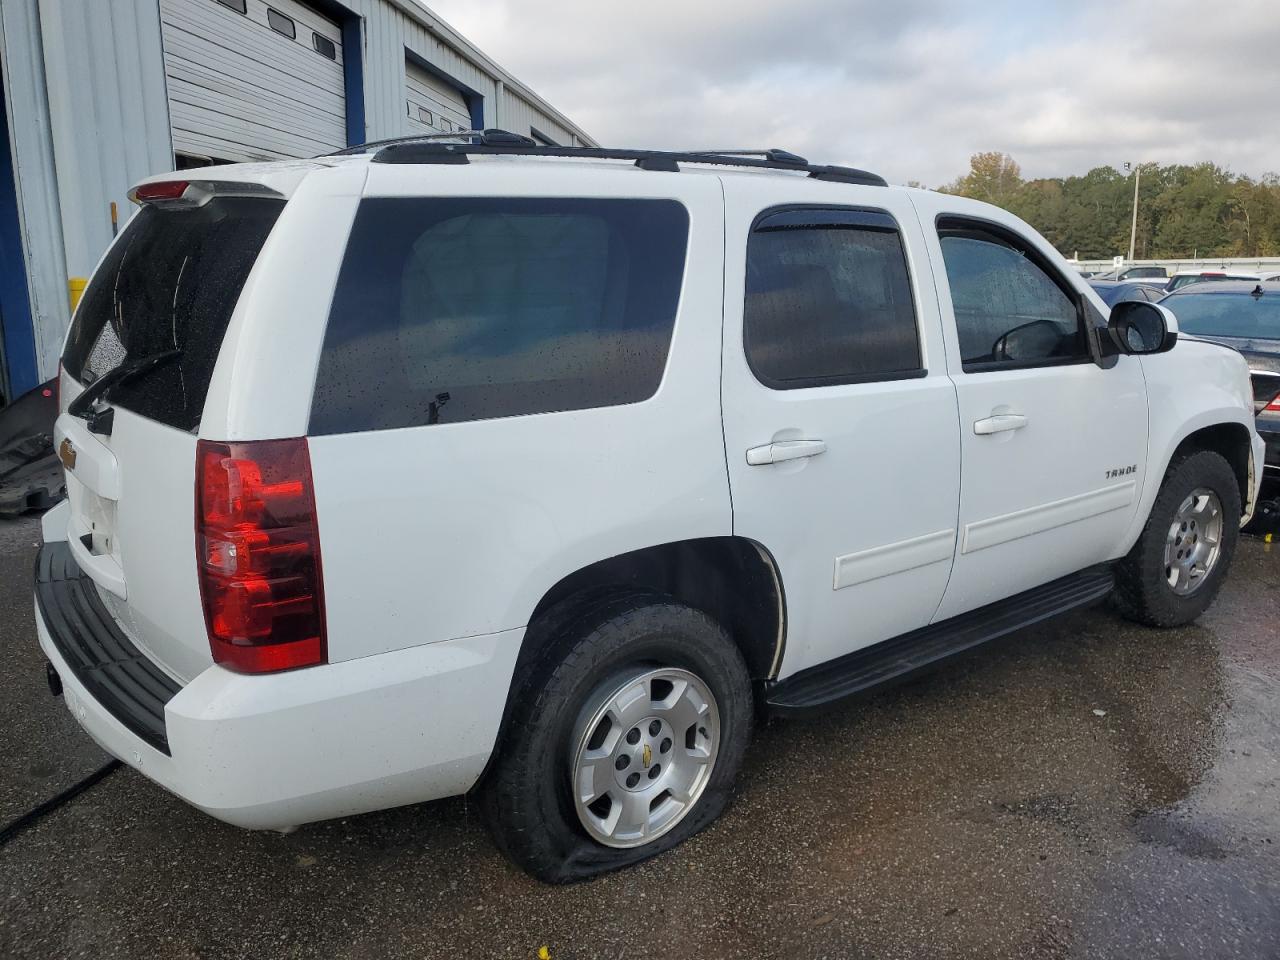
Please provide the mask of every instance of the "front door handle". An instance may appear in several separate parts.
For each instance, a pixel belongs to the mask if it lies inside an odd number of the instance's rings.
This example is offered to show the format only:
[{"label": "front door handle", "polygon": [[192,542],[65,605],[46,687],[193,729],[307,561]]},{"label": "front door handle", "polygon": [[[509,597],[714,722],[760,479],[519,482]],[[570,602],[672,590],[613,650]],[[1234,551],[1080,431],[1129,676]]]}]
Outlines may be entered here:
[{"label": "front door handle", "polygon": [[777,441],[751,448],[746,451],[747,464],[752,465],[766,465],[791,460],[816,456],[826,451],[826,443],[821,440],[806,439],[796,440]]},{"label": "front door handle", "polygon": [[1027,418],[1019,414],[998,414],[975,422],[973,426],[976,435],[990,435],[1003,432],[1021,429],[1027,425]]}]

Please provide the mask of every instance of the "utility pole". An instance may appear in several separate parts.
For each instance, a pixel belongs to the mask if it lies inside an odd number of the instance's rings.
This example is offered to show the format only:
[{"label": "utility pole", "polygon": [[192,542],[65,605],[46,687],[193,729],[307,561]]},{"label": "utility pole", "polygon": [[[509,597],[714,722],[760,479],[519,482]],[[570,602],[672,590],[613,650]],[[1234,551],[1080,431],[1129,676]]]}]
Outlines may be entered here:
[{"label": "utility pole", "polygon": [[[1133,206],[1131,228],[1131,236],[1128,257],[1128,261],[1132,263],[1135,255],[1136,237],[1136,228],[1140,180],[1142,165],[1138,164],[1134,169],[1135,179]],[[1130,165],[1127,161],[1124,165],[1126,169],[1129,169]]]}]

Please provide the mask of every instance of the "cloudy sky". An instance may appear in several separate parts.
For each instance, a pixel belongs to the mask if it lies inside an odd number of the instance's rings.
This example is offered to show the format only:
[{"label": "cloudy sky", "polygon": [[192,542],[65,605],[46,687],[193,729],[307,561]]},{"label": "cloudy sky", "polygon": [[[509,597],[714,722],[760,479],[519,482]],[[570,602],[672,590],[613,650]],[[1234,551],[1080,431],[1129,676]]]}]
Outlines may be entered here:
[{"label": "cloudy sky", "polygon": [[1040,0],[732,0],[427,0],[428,6],[600,141],[611,146],[704,147],[784,147],[817,160],[868,167],[897,183],[915,179],[933,187],[966,171],[969,154],[986,149],[1010,152],[1028,177],[1082,173],[1093,166],[1131,161],[1190,162],[1209,159],[1251,176],[1280,171],[1280,19],[1275,0],[1074,0],[1070,4]]}]

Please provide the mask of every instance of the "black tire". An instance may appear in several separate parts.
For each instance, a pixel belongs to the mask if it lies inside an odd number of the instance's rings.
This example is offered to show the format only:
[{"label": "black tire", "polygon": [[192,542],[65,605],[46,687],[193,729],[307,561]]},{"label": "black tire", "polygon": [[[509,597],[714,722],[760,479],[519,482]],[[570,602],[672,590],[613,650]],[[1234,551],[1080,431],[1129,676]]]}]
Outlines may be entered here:
[{"label": "black tire", "polygon": [[[502,742],[479,790],[481,809],[498,848],[512,861],[546,883],[574,882],[639,862],[674,847],[714,821],[725,808],[749,740],[754,714],[752,687],[742,656],[723,628],[709,616],[661,595],[631,593],[562,605],[532,629],[539,653],[517,669]],[[579,820],[572,800],[570,771],[575,727],[590,696],[613,677],[645,665],[683,668],[697,675],[710,688],[718,705],[721,729],[719,749],[707,786],[687,814],[671,830],[641,847],[613,848],[592,840]]]},{"label": "black tire", "polygon": [[[1116,566],[1116,586],[1113,596],[1114,607],[1127,618],[1152,627],[1171,627],[1190,623],[1199,617],[1214,600],[1228,572],[1238,539],[1241,505],[1238,481],[1228,462],[1218,453],[1201,450],[1180,456],[1169,466],[1145,527],[1131,551]],[[1188,595],[1178,595],[1169,584],[1164,567],[1164,551],[1169,528],[1179,507],[1194,490],[1201,486],[1217,494],[1223,510],[1223,528],[1219,555],[1204,582]]]}]

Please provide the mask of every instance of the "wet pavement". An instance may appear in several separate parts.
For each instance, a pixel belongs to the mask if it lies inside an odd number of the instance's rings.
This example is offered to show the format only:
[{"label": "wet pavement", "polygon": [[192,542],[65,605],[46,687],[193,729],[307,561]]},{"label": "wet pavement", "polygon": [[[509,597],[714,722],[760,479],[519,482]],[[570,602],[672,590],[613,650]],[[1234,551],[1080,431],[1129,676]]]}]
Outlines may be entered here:
[{"label": "wet pavement", "polygon": [[[755,738],[733,807],[719,823],[670,854],[628,871],[573,887],[544,887],[506,864],[490,846],[472,803],[458,799],[310,826],[288,836],[241,832],[189,808],[129,770],[121,770],[0,849],[0,957],[533,957],[546,945],[552,958],[1277,957],[1280,943],[1280,546],[1245,539],[1223,595],[1199,625],[1168,632],[1133,627],[1103,608],[1075,614],[966,655],[926,678],[810,720],[770,723]],[[97,760],[48,694],[13,699],[0,709],[0,797],[5,809]],[[34,538],[0,526],[0,657],[7,692],[28,669],[43,688],[27,593]],[[55,771],[40,778],[30,772],[42,756]]]},{"label": "wet pavement", "polygon": [[[50,695],[34,632],[31,586],[34,558],[41,538],[38,518],[28,517],[17,521],[0,519],[0,745],[0,826],[7,824],[27,810],[74,784],[108,759]],[[0,847],[0,872],[6,852]],[[0,934],[0,957],[4,956],[2,931]],[[0,931],[5,930],[4,918],[0,915]]]}]

